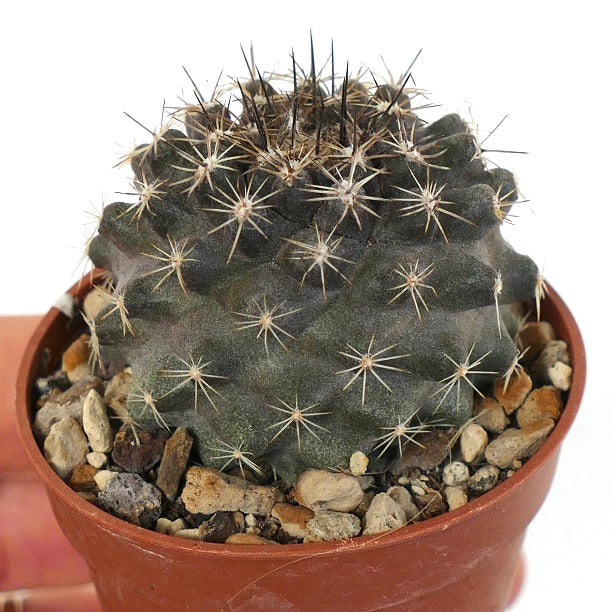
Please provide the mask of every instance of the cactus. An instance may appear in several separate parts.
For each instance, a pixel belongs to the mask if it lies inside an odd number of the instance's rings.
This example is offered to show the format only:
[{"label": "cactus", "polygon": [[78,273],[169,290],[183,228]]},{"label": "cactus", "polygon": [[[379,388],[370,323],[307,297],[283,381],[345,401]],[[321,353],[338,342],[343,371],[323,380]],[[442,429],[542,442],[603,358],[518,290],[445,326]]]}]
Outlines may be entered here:
[{"label": "cactus", "polygon": [[542,280],[532,260],[513,251],[499,231],[518,195],[512,173],[501,168],[488,169],[475,135],[455,113],[428,124],[419,118],[412,102],[420,93],[407,87],[409,74],[394,83],[370,85],[359,78],[318,77],[313,61],[310,74],[300,78],[294,64],[287,92],[274,87],[277,77],[263,78],[253,62],[248,62],[251,78],[233,88],[242,110],[214,99],[205,102],[196,86],[197,104],[182,109],[180,130],[168,124],[154,134],[151,143],[136,147],[125,158],[132,166],[138,202],[106,205],[88,253],[95,265],[107,270],[113,286],[108,304],[90,324],[100,364],[130,364],[136,381],[127,406],[133,420],[142,426],[187,427],[196,439],[197,451],[204,464],[260,471],[268,464],[288,483],[308,467],[346,467],[353,451],[362,451],[383,465],[396,458],[421,430],[440,424],[458,426],[471,417],[474,397],[517,364],[515,304],[541,291]]}]

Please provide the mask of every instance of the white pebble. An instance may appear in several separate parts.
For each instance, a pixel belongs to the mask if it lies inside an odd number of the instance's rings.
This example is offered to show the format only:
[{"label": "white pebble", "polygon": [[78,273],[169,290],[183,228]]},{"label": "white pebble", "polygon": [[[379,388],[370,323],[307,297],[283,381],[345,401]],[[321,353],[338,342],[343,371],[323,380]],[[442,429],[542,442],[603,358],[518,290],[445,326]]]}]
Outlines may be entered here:
[{"label": "white pebble", "polygon": [[443,470],[443,479],[445,484],[451,487],[455,487],[465,483],[469,478],[469,468],[463,463],[459,461],[455,461],[445,466]]},{"label": "white pebble", "polygon": [[81,427],[77,421],[69,416],[65,416],[51,427],[50,433],[45,440],[44,445],[44,455],[48,462],[62,479],[66,479],[69,477],[76,466],[83,462],[88,449],[87,440]]},{"label": "white pebble", "polygon": [[483,454],[488,442],[488,436],[484,428],[477,424],[471,422],[463,431],[460,437],[460,446],[463,459],[465,463],[471,463],[477,459]]},{"label": "white pebble", "polygon": [[351,472],[354,476],[359,476],[363,475],[366,471],[369,463],[368,457],[361,451],[356,451],[351,455],[349,464]]},{"label": "white pebble", "polygon": [[184,520],[182,518],[178,518],[171,522],[168,529],[168,534],[170,535],[174,535],[179,531],[184,530],[186,525],[185,524]]},{"label": "white pebble", "polygon": [[558,360],[553,366],[548,368],[547,373],[553,385],[557,388],[563,391],[567,391],[570,387],[572,378],[572,367]]},{"label": "white pebble", "polygon": [[158,519],[157,518],[155,529],[158,533],[168,534],[170,525],[172,524],[172,521],[169,519],[163,517]]},{"label": "white pebble", "polygon": [[108,459],[105,453],[97,451],[87,453],[86,459],[89,464],[98,469],[102,468],[107,463]]},{"label": "white pebble", "polygon": [[91,389],[87,395],[83,404],[83,427],[88,438],[91,447],[93,451],[104,452],[108,452],[112,449],[113,443],[113,436],[104,401],[95,389]]},{"label": "white pebble", "polygon": [[96,484],[102,492],[108,485],[111,480],[116,477],[118,473],[110,470],[100,470],[93,477]]},{"label": "white pebble", "polygon": [[453,510],[462,506],[466,504],[468,500],[467,493],[463,487],[455,486],[447,486],[444,491],[449,510]]},{"label": "white pebble", "polygon": [[173,535],[176,537],[187,539],[196,540],[200,539],[199,536],[199,528],[193,528],[189,529],[183,529],[176,531]]}]

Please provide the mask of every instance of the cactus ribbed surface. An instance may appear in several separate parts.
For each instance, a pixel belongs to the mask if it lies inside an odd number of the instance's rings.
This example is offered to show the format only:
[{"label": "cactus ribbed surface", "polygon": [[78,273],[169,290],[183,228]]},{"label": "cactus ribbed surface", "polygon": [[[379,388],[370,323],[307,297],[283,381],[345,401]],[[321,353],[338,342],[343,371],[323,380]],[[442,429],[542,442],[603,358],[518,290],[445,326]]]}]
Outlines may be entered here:
[{"label": "cactus ribbed surface", "polygon": [[251,66],[254,78],[235,87],[243,109],[238,117],[216,100],[184,108],[182,129],[161,128],[152,141],[129,154],[140,201],[107,205],[89,253],[95,265],[109,270],[114,296],[94,322],[103,361],[131,364],[136,385],[127,406],[136,422],[186,426],[196,438],[198,452],[204,464],[270,464],[289,483],[303,468],[347,466],[352,452],[359,450],[390,460],[410,435],[410,426],[435,422],[459,425],[471,416],[475,387],[482,389],[511,366],[517,353],[512,337],[517,327],[510,304],[533,297],[539,273],[531,259],[517,253],[503,240],[499,229],[517,194],[511,172],[487,168],[474,135],[460,117],[452,113],[428,125],[410,106],[416,92],[396,83],[371,86],[358,79],[327,79],[290,77],[288,91],[278,91]]}]

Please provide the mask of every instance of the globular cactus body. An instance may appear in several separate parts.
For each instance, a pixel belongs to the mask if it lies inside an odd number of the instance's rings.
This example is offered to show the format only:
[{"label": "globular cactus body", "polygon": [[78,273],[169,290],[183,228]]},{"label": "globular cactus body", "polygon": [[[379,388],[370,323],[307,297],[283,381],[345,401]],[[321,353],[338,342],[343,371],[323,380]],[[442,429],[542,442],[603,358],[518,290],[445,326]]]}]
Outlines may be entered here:
[{"label": "globular cactus body", "polygon": [[508,170],[487,170],[474,135],[456,114],[427,125],[410,108],[411,92],[396,84],[374,87],[346,78],[330,92],[327,80],[303,79],[290,92],[278,93],[269,83],[256,78],[240,86],[244,109],[237,119],[218,101],[185,108],[184,130],[166,129],[130,155],[140,199],[136,204],[114,203],[105,208],[98,235],[88,247],[93,262],[111,273],[114,297],[95,323],[102,360],[130,364],[136,385],[127,405],[135,422],[186,426],[194,434],[201,459],[207,464],[271,465],[289,483],[303,468],[346,466],[354,450],[392,459],[417,423],[461,424],[471,416],[475,393],[510,368],[517,353],[512,338],[516,324],[510,305],[533,296],[539,272],[531,260],[515,252],[502,238],[499,228],[516,197],[516,185]]}]

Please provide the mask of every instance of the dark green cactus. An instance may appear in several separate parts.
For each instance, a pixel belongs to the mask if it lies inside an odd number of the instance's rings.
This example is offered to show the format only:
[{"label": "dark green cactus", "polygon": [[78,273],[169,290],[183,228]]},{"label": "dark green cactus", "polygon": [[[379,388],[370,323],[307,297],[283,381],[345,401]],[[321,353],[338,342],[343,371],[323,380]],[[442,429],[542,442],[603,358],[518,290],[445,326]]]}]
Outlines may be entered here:
[{"label": "dark green cactus", "polygon": [[292,76],[289,91],[277,91],[252,69],[253,79],[235,87],[243,106],[239,117],[216,100],[184,108],[183,130],[165,128],[129,155],[140,197],[136,204],[115,203],[105,207],[97,235],[88,247],[92,261],[109,272],[114,287],[110,303],[93,324],[99,340],[102,361],[127,363],[134,369],[135,389],[127,405],[135,422],[187,426],[197,440],[198,453],[205,465],[249,465],[256,471],[266,462],[289,482],[304,468],[347,466],[350,455],[358,450],[390,460],[422,423],[444,422],[459,425],[471,416],[474,395],[514,366],[516,354],[511,304],[533,297],[539,274],[532,260],[515,252],[502,238],[499,229],[517,194],[512,173],[498,168],[488,170],[474,135],[459,115],[448,115],[429,125],[418,118],[410,104],[416,92],[395,84],[371,86],[359,80],[314,78],[307,78]]}]

